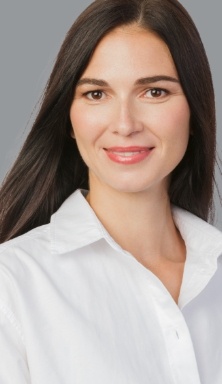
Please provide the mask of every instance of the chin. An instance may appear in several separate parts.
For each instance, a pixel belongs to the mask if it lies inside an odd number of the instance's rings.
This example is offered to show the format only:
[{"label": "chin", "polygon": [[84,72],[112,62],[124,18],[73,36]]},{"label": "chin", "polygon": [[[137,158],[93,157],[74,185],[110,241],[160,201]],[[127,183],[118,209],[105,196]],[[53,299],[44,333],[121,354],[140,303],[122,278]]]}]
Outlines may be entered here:
[{"label": "chin", "polygon": [[142,183],[140,178],[140,180],[136,180],[136,178],[128,180],[123,180],[122,178],[121,182],[117,183],[115,182],[111,183],[107,183],[111,189],[115,190],[115,191],[120,193],[143,194],[149,194],[151,193],[155,195],[153,196],[162,196],[166,194],[168,194],[170,175],[166,177],[165,177],[160,180],[143,180],[143,182]]}]

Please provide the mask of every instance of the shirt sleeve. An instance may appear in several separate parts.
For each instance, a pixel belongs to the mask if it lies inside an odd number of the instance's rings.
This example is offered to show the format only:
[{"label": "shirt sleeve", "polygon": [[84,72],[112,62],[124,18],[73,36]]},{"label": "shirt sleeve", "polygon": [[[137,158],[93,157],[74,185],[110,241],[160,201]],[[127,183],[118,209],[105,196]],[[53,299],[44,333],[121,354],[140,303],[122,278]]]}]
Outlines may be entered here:
[{"label": "shirt sleeve", "polygon": [[26,356],[25,347],[22,338],[22,336],[19,331],[19,327],[13,314],[5,305],[1,300],[0,302],[0,383],[9,384],[31,384],[27,361]]}]

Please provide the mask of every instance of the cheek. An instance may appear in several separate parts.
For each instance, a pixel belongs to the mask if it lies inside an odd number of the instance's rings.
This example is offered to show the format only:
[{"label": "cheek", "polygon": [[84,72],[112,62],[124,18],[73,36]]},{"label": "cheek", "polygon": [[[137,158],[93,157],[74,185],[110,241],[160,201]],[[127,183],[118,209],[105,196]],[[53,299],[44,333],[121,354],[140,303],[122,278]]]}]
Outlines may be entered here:
[{"label": "cheek", "polygon": [[82,142],[89,140],[90,142],[90,138],[91,134],[94,130],[94,125],[93,121],[89,118],[87,114],[82,112],[78,108],[72,107],[70,113],[70,118],[72,126],[73,134],[78,144],[79,141]]},{"label": "cheek", "polygon": [[169,144],[174,146],[176,150],[176,148],[186,148],[188,143],[190,132],[190,112],[188,104],[184,101],[185,102],[179,103],[167,112],[162,120],[162,130],[163,136]]},{"label": "cheek", "polygon": [[107,122],[105,120],[104,115],[100,113],[96,110],[91,108],[87,109],[75,106],[72,106],[70,112],[70,118],[74,135],[77,140],[83,140],[87,142],[91,142],[99,137],[102,133]]},{"label": "cheek", "polygon": [[178,136],[178,140],[181,140],[187,148],[187,146],[190,134],[190,112],[189,108],[187,104],[183,105],[185,106],[181,106],[181,108],[177,111],[175,113],[175,128],[179,137]]}]

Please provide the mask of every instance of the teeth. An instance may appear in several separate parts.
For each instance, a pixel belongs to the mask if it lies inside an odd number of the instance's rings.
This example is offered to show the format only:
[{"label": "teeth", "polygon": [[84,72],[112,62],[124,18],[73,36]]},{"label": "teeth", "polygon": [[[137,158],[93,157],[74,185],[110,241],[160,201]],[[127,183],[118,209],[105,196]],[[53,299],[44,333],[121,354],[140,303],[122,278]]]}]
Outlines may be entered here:
[{"label": "teeth", "polygon": [[141,153],[144,151],[140,151],[136,152],[113,152],[114,154],[126,157],[128,157],[136,155]]}]

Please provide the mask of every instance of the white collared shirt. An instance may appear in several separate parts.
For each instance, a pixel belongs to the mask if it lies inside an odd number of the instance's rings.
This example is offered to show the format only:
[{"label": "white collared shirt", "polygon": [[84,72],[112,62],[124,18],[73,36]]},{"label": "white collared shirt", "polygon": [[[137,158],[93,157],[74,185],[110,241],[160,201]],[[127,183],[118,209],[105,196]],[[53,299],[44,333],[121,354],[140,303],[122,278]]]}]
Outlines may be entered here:
[{"label": "white collared shirt", "polygon": [[174,207],[173,212],[175,221],[186,243],[187,255],[181,291],[178,306],[160,280],[133,257],[114,242],[98,220],[80,191],[75,191],[52,217],[51,223],[37,228],[0,246],[0,384],[187,384],[222,384],[222,257],[222,235],[217,229],[189,213]]}]

